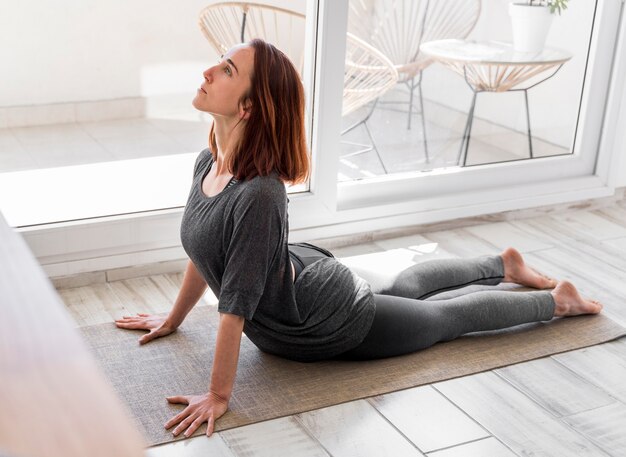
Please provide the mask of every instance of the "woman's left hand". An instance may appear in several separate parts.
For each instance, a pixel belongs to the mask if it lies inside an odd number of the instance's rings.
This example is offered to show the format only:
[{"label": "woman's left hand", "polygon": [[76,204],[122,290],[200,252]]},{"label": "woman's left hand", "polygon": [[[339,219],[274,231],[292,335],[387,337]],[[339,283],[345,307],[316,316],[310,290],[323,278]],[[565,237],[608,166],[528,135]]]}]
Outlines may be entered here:
[{"label": "woman's left hand", "polygon": [[174,436],[178,436],[184,430],[184,437],[190,437],[202,423],[207,422],[207,429],[206,433],[208,437],[213,433],[215,421],[227,411],[228,407],[228,401],[209,391],[207,394],[195,396],[181,396],[165,397],[169,403],[189,405],[183,411],[172,418],[165,425],[166,430],[177,424],[179,425],[173,430]]}]

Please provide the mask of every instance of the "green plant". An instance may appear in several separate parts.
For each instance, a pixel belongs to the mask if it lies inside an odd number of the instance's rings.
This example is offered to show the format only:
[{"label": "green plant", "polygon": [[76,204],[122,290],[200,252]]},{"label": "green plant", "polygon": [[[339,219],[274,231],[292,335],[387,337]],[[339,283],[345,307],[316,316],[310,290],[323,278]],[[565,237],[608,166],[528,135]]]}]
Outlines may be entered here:
[{"label": "green plant", "polygon": [[548,6],[550,9],[550,13],[557,11],[560,16],[561,11],[567,9],[567,4],[569,0],[528,0],[528,4],[532,6],[534,5],[539,6]]}]

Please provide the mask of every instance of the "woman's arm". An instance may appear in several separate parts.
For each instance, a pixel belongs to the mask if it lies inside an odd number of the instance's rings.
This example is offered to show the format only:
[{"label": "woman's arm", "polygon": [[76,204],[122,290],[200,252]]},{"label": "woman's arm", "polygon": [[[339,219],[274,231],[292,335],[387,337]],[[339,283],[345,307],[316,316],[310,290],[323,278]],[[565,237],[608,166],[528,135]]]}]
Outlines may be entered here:
[{"label": "woman's arm", "polygon": [[236,315],[221,313],[215,352],[211,376],[211,382],[209,388],[209,392],[222,399],[227,403],[230,399],[235,378],[239,355],[241,338],[244,325],[244,318]]},{"label": "woman's arm", "polygon": [[180,326],[186,316],[200,299],[208,287],[204,279],[190,259],[187,266],[184,276],[182,285],[176,300],[165,322],[174,329]]},{"label": "woman's arm", "polygon": [[180,403],[188,405],[183,411],[168,421],[165,425],[166,430],[177,424],[179,425],[172,432],[177,437],[183,430],[185,436],[189,437],[203,422],[207,422],[207,437],[213,433],[215,421],[225,413],[231,396],[237,369],[241,338],[244,324],[244,318],[231,314],[221,313],[210,385],[207,394],[192,396],[182,396],[166,397],[169,403]]},{"label": "woman's arm", "polygon": [[147,330],[150,331],[139,339],[139,344],[144,344],[156,338],[167,336],[175,331],[183,321],[186,316],[199,300],[208,286],[190,259],[187,265],[183,280],[183,283],[172,309],[167,317],[140,313],[136,316],[125,316],[115,321],[116,325],[120,328],[136,330],[137,329]]}]

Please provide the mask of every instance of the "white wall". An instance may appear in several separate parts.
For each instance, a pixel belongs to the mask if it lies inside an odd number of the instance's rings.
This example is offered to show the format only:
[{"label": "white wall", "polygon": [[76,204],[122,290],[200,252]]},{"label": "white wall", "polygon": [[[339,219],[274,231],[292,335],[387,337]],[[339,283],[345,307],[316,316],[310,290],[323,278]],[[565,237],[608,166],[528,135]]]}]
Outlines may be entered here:
[{"label": "white wall", "polygon": [[620,113],[617,121],[616,136],[612,147],[615,155],[616,153],[618,157],[615,163],[616,165],[611,169],[612,175],[611,184],[615,187],[626,187],[626,90],[624,90],[622,94],[620,108]]},{"label": "white wall", "polygon": [[623,138],[621,142],[620,156],[620,160],[618,162],[619,166],[617,174],[615,183],[615,187],[626,187],[626,150],[623,148],[626,143],[626,138]]},{"label": "white wall", "polygon": [[[198,12],[209,3],[205,0],[174,1],[122,0],[52,0],[46,3],[38,2],[11,2],[4,0],[0,17],[0,61],[2,68],[2,83],[0,87],[0,107],[105,100],[173,93],[192,92],[201,79],[200,72],[217,57],[200,32],[197,23]],[[541,84],[529,92],[533,135],[566,147],[571,146],[584,73],[589,36],[595,0],[573,1],[561,17],[555,17],[548,39],[548,45],[567,49],[575,55],[553,79]],[[424,74],[424,97],[466,113],[469,107],[471,92],[461,78],[439,65],[433,65]],[[525,132],[525,117],[522,93],[479,95],[475,116]],[[508,0],[483,0],[481,16],[469,39],[511,41],[510,21],[507,10]],[[304,12],[306,0],[273,0],[272,4]]]},{"label": "white wall", "polygon": [[[528,92],[533,136],[567,147],[571,146],[577,117],[589,43],[595,0],[570,1],[568,8],[561,16],[555,15],[547,41],[547,46],[564,49],[573,54],[573,58],[562,67],[555,77],[539,85]],[[424,97],[466,113],[471,102],[472,93],[463,78],[437,64],[430,67],[425,71],[423,87]],[[526,127],[523,93],[483,93],[478,95],[475,116],[524,132]],[[486,40],[512,41],[512,35],[507,0],[483,0],[481,15],[477,24],[467,39],[481,41]]]},{"label": "white wall", "polygon": [[[212,64],[217,57],[199,30],[197,23],[198,12],[210,2],[206,0],[159,0],[155,1],[141,0],[52,0],[45,2],[35,2],[2,0],[0,12],[0,65],[1,69],[0,107],[105,100],[169,93],[193,92],[201,80],[201,72],[208,63]],[[304,12],[305,0],[290,1],[284,0],[272,3]]]}]

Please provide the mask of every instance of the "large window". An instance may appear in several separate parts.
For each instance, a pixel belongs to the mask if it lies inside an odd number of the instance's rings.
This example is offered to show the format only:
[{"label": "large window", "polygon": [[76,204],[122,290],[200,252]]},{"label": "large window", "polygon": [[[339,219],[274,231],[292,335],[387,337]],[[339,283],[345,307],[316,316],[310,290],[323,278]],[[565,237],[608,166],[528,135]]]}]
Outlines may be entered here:
[{"label": "large window", "polygon": [[[521,194],[528,198],[552,180],[569,178],[577,179],[594,175],[621,7],[617,1],[579,2],[553,18],[543,51],[524,53],[511,50],[512,31],[507,2],[492,0],[480,2],[480,10],[469,8],[473,2],[414,2],[374,0],[360,1],[345,0],[345,26],[339,34],[353,35],[370,46],[370,53],[386,58],[398,72],[400,82],[402,72],[419,70],[412,81],[412,115],[408,115],[411,88],[401,82],[388,87],[377,97],[342,119],[343,129],[365,120],[341,137],[342,146],[337,170],[338,182],[337,206],[342,211],[391,204],[399,208],[427,211],[441,205],[450,205],[447,195],[457,195],[456,208],[471,204],[475,207],[489,200],[498,201]],[[449,34],[436,34],[428,21],[437,23],[462,14],[472,26],[465,38],[448,38]],[[418,58],[401,65],[397,54],[405,51],[403,41],[413,23],[424,28],[420,43]],[[355,68],[360,63],[352,58],[349,38],[344,58]],[[594,187],[588,183],[570,181],[572,186]],[[453,5],[452,14],[441,10],[448,4]],[[513,90],[527,88],[528,111],[523,91]],[[488,190],[503,187],[511,189],[494,193]],[[370,64],[363,67],[379,69],[383,64]],[[469,193],[480,192],[482,203]],[[383,25],[390,17],[395,26]],[[517,77],[519,84],[505,84]],[[531,141],[534,159],[529,160]],[[353,154],[364,145],[365,152]],[[469,145],[466,156],[463,139]],[[471,116],[471,134],[467,126]]]},{"label": "large window", "polygon": [[[343,117],[344,131],[338,177],[339,181],[358,179],[394,173],[486,164],[568,154],[573,153],[578,130],[586,75],[590,76],[590,53],[598,2],[570,2],[566,11],[550,13],[549,7],[514,5],[498,0],[349,0],[348,29],[358,40],[348,41],[347,63],[366,53],[357,49],[359,45],[368,50],[371,67],[356,65],[351,78],[373,94],[368,101],[354,107]],[[548,31],[545,43],[524,43],[522,33],[514,44],[514,27],[518,27],[516,14],[535,13]],[[384,66],[392,67],[398,72],[396,84],[388,85]],[[530,29],[531,24],[521,24],[534,39],[543,30]]]},{"label": "large window", "polygon": [[[300,71],[311,99],[315,17],[307,24],[306,0],[275,2],[271,4],[209,2],[189,2],[180,8],[162,2],[150,10],[116,1],[99,5],[92,9],[83,4],[62,0],[60,7],[44,14],[37,5],[18,5],[7,7],[13,20],[0,32],[12,37],[12,46],[0,46],[0,58],[8,61],[3,81],[11,82],[11,90],[0,92],[0,209],[12,226],[26,227],[181,208],[186,200],[194,161],[200,150],[206,147],[211,117],[192,108],[191,102],[202,79],[202,71],[217,62],[221,54],[234,45],[258,36],[275,44],[290,56]],[[291,187],[289,192],[304,192],[309,183]],[[309,134],[312,116],[309,102],[307,113]]]},{"label": "large window", "polygon": [[[164,4],[146,11],[139,5],[123,5],[117,0],[90,8],[67,2],[64,8],[43,13],[34,6],[11,6],[12,22],[0,32],[21,38],[2,48],[0,57],[11,63],[5,76],[15,90],[0,93],[0,207],[8,221],[34,240],[35,254],[64,273],[182,257],[177,229],[189,187],[192,162],[205,144],[210,120],[189,105],[203,69],[220,56],[220,47],[276,29],[275,41],[290,55],[300,70],[307,94],[308,133],[313,165],[311,181],[289,191],[291,240],[313,239],[609,195],[605,172],[611,161],[611,149],[599,149],[601,140],[610,145],[614,127],[606,124],[607,97],[615,56],[622,4],[619,0],[570,1],[567,11],[553,17],[543,52],[522,53],[511,51],[512,25],[506,0],[306,0],[273,2],[260,13],[258,5],[243,13],[211,17],[209,31],[228,26],[227,39],[206,37],[197,27],[198,14],[208,3]],[[26,119],[50,123],[51,116],[67,121],[65,125],[25,127]],[[399,58],[408,37],[413,60]],[[384,24],[384,18],[397,18],[394,28]],[[40,83],[41,68],[46,68],[46,85]],[[53,247],[47,235],[62,243]],[[117,112],[127,119],[112,120]],[[446,21],[459,19],[454,27]]]}]

